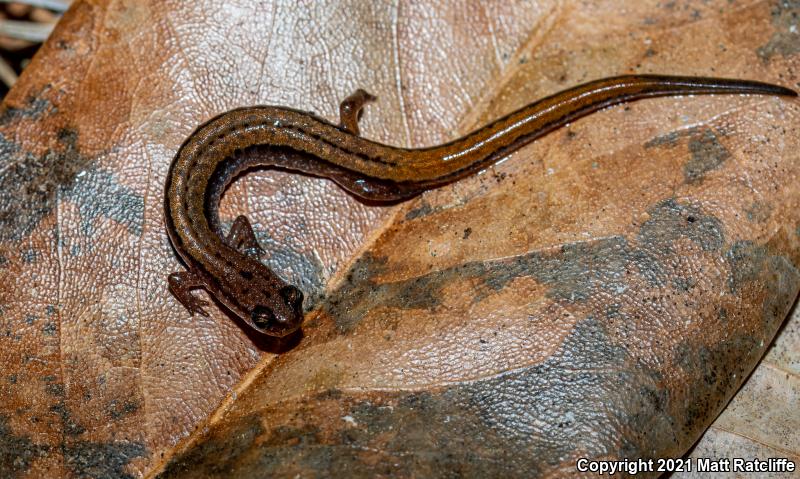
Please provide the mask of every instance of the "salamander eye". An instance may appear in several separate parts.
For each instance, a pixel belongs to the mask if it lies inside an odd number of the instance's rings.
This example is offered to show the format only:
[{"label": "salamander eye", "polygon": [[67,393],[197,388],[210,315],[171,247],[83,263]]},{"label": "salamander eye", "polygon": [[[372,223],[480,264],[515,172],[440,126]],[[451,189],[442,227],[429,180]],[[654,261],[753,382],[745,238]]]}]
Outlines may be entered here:
[{"label": "salamander eye", "polygon": [[299,309],[302,305],[303,299],[303,293],[297,288],[291,285],[287,285],[280,289],[279,292],[280,295],[283,299],[286,305]]},{"label": "salamander eye", "polygon": [[273,310],[268,307],[259,305],[255,307],[251,315],[251,318],[254,324],[259,328],[264,329],[271,325],[276,320]]}]

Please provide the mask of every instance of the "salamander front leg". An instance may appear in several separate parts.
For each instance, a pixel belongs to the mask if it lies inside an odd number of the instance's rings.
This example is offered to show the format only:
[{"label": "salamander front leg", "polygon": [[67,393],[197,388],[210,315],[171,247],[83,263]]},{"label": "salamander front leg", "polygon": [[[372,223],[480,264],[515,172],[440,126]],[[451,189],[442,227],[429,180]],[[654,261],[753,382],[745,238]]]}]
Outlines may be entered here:
[{"label": "salamander front leg", "polygon": [[241,215],[235,219],[227,237],[226,242],[232,247],[254,258],[259,259],[263,255],[264,251],[259,244],[249,221],[245,216]]},{"label": "salamander front leg", "polygon": [[169,290],[180,303],[189,311],[192,316],[196,313],[207,317],[209,316],[203,307],[208,306],[208,302],[197,297],[191,293],[191,290],[203,287],[205,287],[205,283],[201,281],[200,277],[191,271],[171,273],[168,277],[168,286]]},{"label": "salamander front leg", "polygon": [[340,105],[340,126],[354,135],[359,136],[359,132],[358,121],[362,110],[365,104],[369,102],[373,101],[377,98],[362,89],[358,89],[352,94],[343,100]]}]

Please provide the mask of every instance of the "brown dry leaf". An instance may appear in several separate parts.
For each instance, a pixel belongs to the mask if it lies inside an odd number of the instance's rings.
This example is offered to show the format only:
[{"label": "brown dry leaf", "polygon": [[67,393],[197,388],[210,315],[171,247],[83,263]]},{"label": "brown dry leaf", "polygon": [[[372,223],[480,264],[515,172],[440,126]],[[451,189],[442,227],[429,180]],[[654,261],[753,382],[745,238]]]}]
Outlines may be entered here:
[{"label": "brown dry leaf", "polygon": [[[420,146],[443,142],[542,96],[594,78],[632,72],[710,75],[759,79],[798,88],[800,4],[794,1],[572,1],[374,4],[360,1],[317,4],[206,1],[76,1],[11,93],[0,118],[0,270],[5,280],[0,287],[0,474],[13,477],[135,477],[162,472],[164,476],[312,476],[346,472],[348,476],[556,476],[573,474],[577,457],[680,457],[695,443],[761,357],[794,301],[800,282],[800,134],[800,101],[740,96],[657,99],[608,109],[551,134],[482,174],[393,207],[364,206],[326,180],[262,170],[233,185],[223,202],[223,217],[250,216],[276,270],[306,291],[309,312],[302,339],[290,345],[255,337],[215,307],[211,318],[192,317],[166,292],[165,275],[181,268],[163,230],[162,192],[166,171],[178,147],[200,122],[234,107],[255,104],[284,104],[335,119],[338,101],[360,86],[378,95],[361,122],[364,135],[393,145]],[[694,453],[799,455],[796,407],[798,340],[796,320]]]}]

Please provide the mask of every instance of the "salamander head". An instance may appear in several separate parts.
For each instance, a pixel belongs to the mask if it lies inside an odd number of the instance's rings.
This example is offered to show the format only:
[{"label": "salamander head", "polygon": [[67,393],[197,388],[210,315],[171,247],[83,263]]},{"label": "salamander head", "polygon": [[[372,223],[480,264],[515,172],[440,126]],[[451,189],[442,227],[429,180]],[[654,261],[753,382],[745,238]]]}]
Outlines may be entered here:
[{"label": "salamander head", "polygon": [[302,309],[303,293],[297,288],[291,285],[286,285],[279,290],[277,297],[266,292],[264,296],[271,299],[263,304],[256,304],[250,311],[251,324],[260,332],[270,336],[283,337],[297,330],[301,325],[304,318]]}]

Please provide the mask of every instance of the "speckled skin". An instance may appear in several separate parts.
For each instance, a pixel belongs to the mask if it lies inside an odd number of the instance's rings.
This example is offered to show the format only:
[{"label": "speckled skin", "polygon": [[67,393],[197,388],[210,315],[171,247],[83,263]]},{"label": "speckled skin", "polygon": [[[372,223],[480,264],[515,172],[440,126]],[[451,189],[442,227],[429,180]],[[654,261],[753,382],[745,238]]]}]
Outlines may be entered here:
[{"label": "speckled skin", "polygon": [[735,93],[742,94],[797,95],[793,90],[758,82],[709,78],[638,75],[607,78],[577,86],[528,105],[461,138],[435,147],[416,149],[397,148],[368,140],[358,136],[357,119],[363,105],[374,98],[360,89],[341,104],[341,125],[337,126],[311,114],[277,106],[258,106],[229,111],[201,126],[186,140],[173,161],[165,186],[165,220],[170,239],[189,268],[188,272],[171,274],[169,278],[170,291],[193,313],[205,314],[206,303],[190,293],[192,288],[203,287],[255,330],[273,336],[284,336],[298,330],[303,320],[303,295],[298,288],[287,284],[257,259],[259,248],[247,218],[239,216],[227,237],[223,237],[217,210],[222,193],[231,180],[244,170],[257,166],[274,166],[330,178],[355,195],[366,200],[385,202],[399,201],[475,173],[531,141],[573,120],[608,106],[644,98],[670,95]]}]

